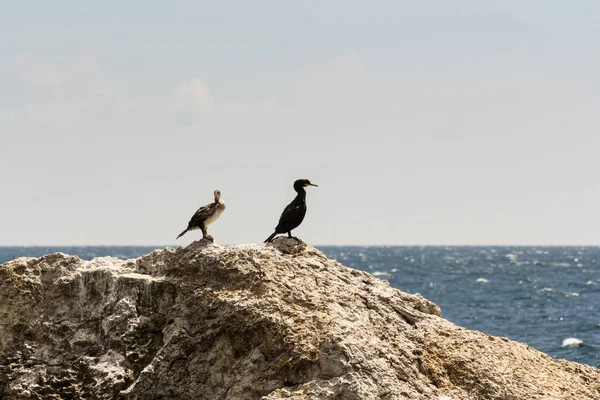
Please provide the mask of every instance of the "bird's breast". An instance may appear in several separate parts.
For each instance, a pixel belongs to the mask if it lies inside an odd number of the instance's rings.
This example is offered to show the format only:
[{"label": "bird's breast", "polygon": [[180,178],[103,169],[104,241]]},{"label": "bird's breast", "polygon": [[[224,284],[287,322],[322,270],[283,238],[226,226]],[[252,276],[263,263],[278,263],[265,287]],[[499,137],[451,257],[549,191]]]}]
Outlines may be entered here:
[{"label": "bird's breast", "polygon": [[219,202],[215,208],[213,213],[206,219],[205,225],[207,226],[213,222],[220,217],[220,216],[225,209],[225,203],[223,202]]}]

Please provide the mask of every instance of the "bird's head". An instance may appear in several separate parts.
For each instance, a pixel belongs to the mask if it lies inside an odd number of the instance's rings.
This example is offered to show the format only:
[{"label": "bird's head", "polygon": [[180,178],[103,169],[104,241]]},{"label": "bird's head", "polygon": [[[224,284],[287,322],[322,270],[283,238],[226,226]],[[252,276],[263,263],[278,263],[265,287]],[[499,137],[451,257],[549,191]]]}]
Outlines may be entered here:
[{"label": "bird's head", "polygon": [[214,193],[214,199],[215,203],[219,201],[221,196],[221,194],[220,190],[215,190]]},{"label": "bird's head", "polygon": [[294,189],[297,191],[301,190],[305,187],[311,186],[318,187],[318,185],[314,184],[313,184],[307,179],[299,179],[294,182]]}]

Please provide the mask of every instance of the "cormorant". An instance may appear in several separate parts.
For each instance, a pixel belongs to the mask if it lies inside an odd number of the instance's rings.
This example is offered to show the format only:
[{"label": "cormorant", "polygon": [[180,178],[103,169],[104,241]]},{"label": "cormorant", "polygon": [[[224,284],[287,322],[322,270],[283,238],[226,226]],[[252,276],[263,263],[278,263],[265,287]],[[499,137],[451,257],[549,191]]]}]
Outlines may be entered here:
[{"label": "cormorant", "polygon": [[199,208],[190,220],[186,229],[177,236],[176,240],[188,231],[198,229],[202,230],[203,237],[211,241],[215,240],[207,232],[208,226],[218,218],[225,209],[225,205],[224,201],[220,199],[221,193],[219,190],[214,190],[214,202]]},{"label": "cormorant", "polygon": [[312,183],[307,179],[299,179],[294,182],[293,188],[298,194],[294,199],[284,210],[281,215],[277,226],[274,233],[265,240],[265,244],[269,242],[278,234],[287,232],[289,237],[292,237],[291,231],[299,226],[305,217],[306,211],[306,193],[304,188],[308,186],[313,186],[317,187],[318,185]]}]

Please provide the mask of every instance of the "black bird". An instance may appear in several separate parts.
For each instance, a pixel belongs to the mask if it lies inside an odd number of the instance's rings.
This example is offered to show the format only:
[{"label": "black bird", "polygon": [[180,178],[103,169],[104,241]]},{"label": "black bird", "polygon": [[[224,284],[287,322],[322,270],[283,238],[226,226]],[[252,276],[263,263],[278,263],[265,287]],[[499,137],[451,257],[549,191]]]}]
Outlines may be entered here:
[{"label": "black bird", "polygon": [[291,231],[299,226],[302,222],[305,216],[307,208],[306,207],[306,193],[304,188],[308,186],[313,186],[317,187],[318,185],[312,183],[307,179],[299,179],[294,182],[293,188],[298,194],[294,199],[284,210],[281,215],[277,226],[274,233],[265,240],[265,244],[269,242],[278,234],[287,232],[289,237],[292,237]]},{"label": "black bird", "polygon": [[220,199],[221,193],[219,190],[214,190],[214,202],[199,208],[190,220],[186,229],[177,236],[176,240],[188,231],[198,229],[202,230],[203,238],[213,241],[214,239],[207,233],[208,226],[218,218],[225,209],[225,205],[224,201]]}]

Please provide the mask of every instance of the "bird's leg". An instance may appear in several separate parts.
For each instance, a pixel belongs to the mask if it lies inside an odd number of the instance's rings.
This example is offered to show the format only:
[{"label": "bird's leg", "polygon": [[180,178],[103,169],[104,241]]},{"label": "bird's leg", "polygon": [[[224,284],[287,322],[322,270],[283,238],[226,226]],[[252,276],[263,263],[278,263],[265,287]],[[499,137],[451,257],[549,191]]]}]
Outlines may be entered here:
[{"label": "bird's leg", "polygon": [[203,238],[208,240],[212,242],[214,242],[214,238],[208,234],[207,229],[205,226],[202,226],[201,228],[203,236]]},{"label": "bird's leg", "polygon": [[291,238],[292,238],[298,241],[302,241],[301,240],[294,236],[293,237],[290,230],[288,233],[288,237]]}]

